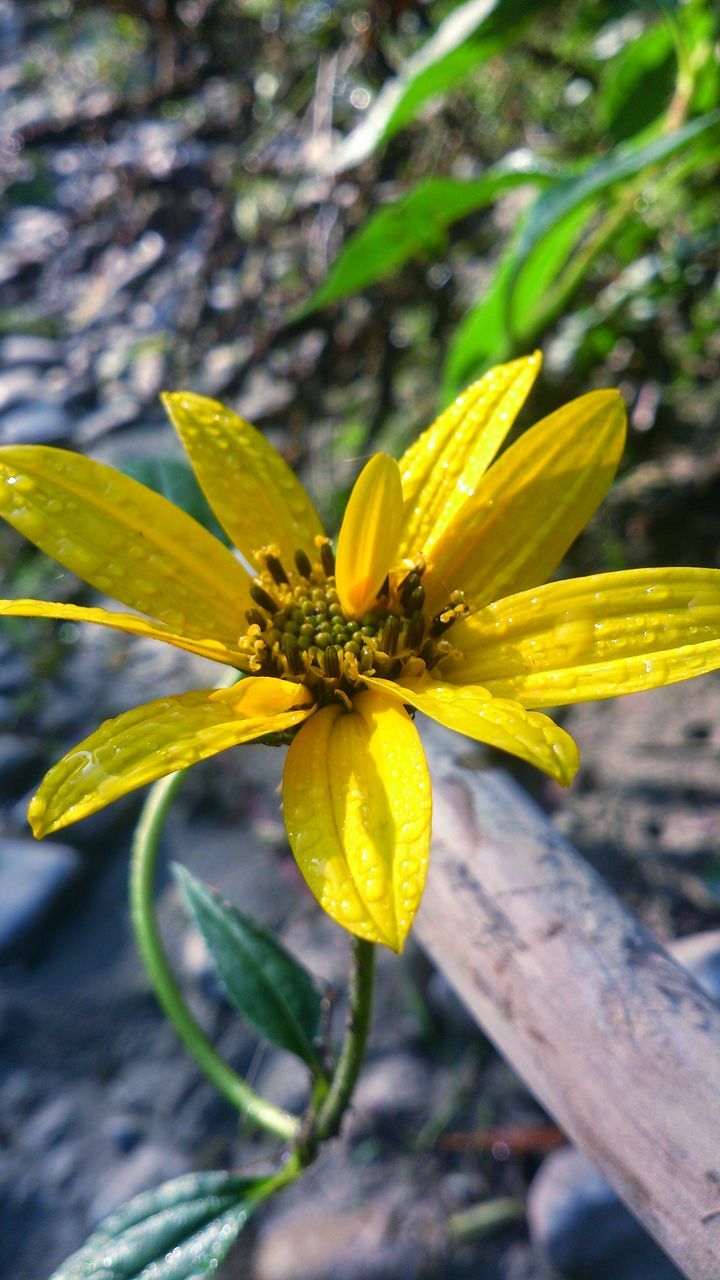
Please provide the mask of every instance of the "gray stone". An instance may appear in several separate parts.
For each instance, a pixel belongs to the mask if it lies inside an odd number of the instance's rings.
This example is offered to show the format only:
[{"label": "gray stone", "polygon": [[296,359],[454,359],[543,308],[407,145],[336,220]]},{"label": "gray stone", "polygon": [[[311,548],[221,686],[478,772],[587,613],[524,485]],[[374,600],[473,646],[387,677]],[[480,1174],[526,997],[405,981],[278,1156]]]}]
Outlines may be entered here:
[{"label": "gray stone", "polygon": [[668,948],[677,961],[689,970],[706,993],[715,1001],[720,1001],[720,930],[712,930],[677,939]]},{"label": "gray stone", "polygon": [[42,744],[33,739],[2,733],[0,737],[0,799],[7,801],[25,793],[27,788],[38,782],[43,771],[45,756]]},{"label": "gray stone", "polygon": [[408,1052],[390,1053],[370,1062],[361,1075],[353,1097],[352,1120],[348,1127],[348,1132],[354,1143],[372,1134],[399,1137],[398,1129],[412,1124],[426,1113],[430,1086],[428,1069],[422,1061]]},{"label": "gray stone", "polygon": [[571,1148],[564,1148],[551,1154],[544,1162],[530,1188],[527,1208],[531,1239],[544,1251],[552,1265],[568,1280],[646,1280],[683,1280],[682,1274],[648,1235],[585,1156]]},{"label": "gray stone", "polygon": [[39,928],[59,904],[79,873],[81,865],[80,857],[74,848],[58,843],[39,844],[32,840],[12,839],[0,839],[0,959],[13,959],[23,955]]},{"label": "gray stone", "polygon": [[11,652],[0,652],[0,695],[16,696],[27,686],[31,678],[30,664],[22,654]]},{"label": "gray stone", "polygon": [[61,361],[63,357],[61,344],[53,339],[39,335],[29,334],[15,334],[4,337],[0,343],[0,361],[7,365],[32,364],[53,364]]},{"label": "gray stone", "polygon": [[57,444],[68,440],[71,430],[71,424],[62,409],[52,402],[29,401],[4,414],[0,422],[0,444]]},{"label": "gray stone", "polygon": [[94,1226],[127,1201],[138,1194],[187,1171],[187,1165],[178,1152],[157,1144],[148,1143],[138,1147],[115,1167],[95,1196],[88,1210],[88,1225]]}]

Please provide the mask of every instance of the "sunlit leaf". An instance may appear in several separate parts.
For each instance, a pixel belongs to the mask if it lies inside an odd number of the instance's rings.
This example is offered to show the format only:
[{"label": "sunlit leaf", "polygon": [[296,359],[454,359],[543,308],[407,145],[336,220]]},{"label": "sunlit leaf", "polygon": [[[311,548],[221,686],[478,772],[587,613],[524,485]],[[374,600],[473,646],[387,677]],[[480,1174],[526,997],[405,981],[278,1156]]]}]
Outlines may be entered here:
[{"label": "sunlit leaf", "polygon": [[142,1280],[152,1275],[153,1280],[196,1280],[214,1273],[227,1255],[249,1216],[255,1192],[260,1189],[264,1180],[239,1177],[226,1172],[205,1172],[185,1175],[135,1197],[105,1220],[80,1249],[54,1272],[50,1280]]},{"label": "sunlit leaf", "polygon": [[451,224],[488,205],[506,191],[528,183],[548,183],[557,171],[553,167],[526,152],[520,152],[476,179],[465,181],[448,178],[431,178],[419,184],[404,197],[376,211],[359,231],[349,239],[331,269],[328,277],[313,294],[303,309],[305,315],[393,274],[409,259],[415,256],[437,254],[443,251],[446,230]]},{"label": "sunlit leaf", "polygon": [[465,4],[454,7],[425,45],[406,61],[395,78],[386,84],[361,124],[328,155],[321,166],[325,171],[339,173],[360,163],[415,117],[422,104],[436,94],[447,91],[470,71],[501,50],[511,41],[522,24],[545,6],[539,2],[530,7],[522,0],[469,0]]},{"label": "sunlit leaf", "polygon": [[668,23],[661,22],[643,33],[639,38],[624,48],[618,56],[610,60],[605,69],[598,104],[598,111],[603,125],[615,140],[624,141],[651,125],[660,115],[667,105],[674,86],[676,71],[676,57],[672,32]]},{"label": "sunlit leaf", "polygon": [[[537,197],[500,260],[487,292],[463,319],[447,356],[443,392],[448,400],[458,388],[496,362],[506,359],[515,349],[532,343],[552,317],[547,298],[548,286],[558,277],[569,261],[589,219],[610,189],[677,154],[686,160],[690,148],[698,147],[698,155],[707,153],[708,146],[720,155],[720,110],[694,120],[671,135],[660,137],[640,147],[615,149],[596,165],[558,179]],[[565,295],[557,293],[558,300],[565,300]]]},{"label": "sunlit leaf", "polygon": [[131,457],[121,463],[121,468],[124,472],[166,498],[201,524],[226,544],[230,541],[209,505],[189,464],[179,459],[168,457]]},{"label": "sunlit leaf", "polygon": [[281,946],[272,933],[236,907],[225,901],[210,887],[192,875],[186,868],[176,865],[174,870],[193,918],[207,946],[215,968],[228,997],[241,1014],[269,1041],[293,1053],[311,1065],[317,1065],[317,1056],[312,1044],[320,1022],[321,996],[310,974]]}]

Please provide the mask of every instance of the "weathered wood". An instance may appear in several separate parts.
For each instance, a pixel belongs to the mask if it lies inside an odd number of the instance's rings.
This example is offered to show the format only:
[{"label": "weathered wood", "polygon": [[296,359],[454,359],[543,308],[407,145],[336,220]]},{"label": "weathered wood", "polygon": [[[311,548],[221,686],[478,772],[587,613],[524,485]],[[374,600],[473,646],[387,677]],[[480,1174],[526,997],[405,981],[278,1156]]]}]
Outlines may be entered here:
[{"label": "weathered wood", "polygon": [[415,935],[490,1037],[566,1133],[589,1157],[690,1280],[718,1280],[720,1273],[720,1169],[720,1010],[618,899],[511,778],[500,771],[482,772],[460,763],[468,744],[434,726],[422,726],[433,779],[435,814],[431,869]]}]

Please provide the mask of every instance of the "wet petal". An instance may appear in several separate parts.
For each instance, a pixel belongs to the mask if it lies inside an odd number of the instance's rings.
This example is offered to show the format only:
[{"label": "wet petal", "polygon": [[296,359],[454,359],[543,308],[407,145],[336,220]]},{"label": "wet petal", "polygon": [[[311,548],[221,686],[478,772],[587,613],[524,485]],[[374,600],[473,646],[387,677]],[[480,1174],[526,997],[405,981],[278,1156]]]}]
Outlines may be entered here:
[{"label": "wet petal", "polygon": [[315,537],[323,532],[321,522],[307,493],[287,463],[256,428],[221,403],[189,392],[164,393],[162,399],[172,422],[182,440],[205,495],[234,544],[254,569],[253,553],[267,544],[276,544],[291,564],[295,549],[303,549],[314,559],[316,555]]},{"label": "wet petal", "polygon": [[528,707],[552,706],[618,696],[680,681],[720,667],[720,569],[671,568],[634,570],[556,582],[494,603],[451,630],[451,641],[467,655],[464,660],[445,660],[442,675],[452,681],[479,681],[499,696],[516,698]]},{"label": "wet petal", "polygon": [[397,462],[386,454],[377,454],[367,463],[356,482],[349,499],[337,543],[336,566],[336,584],[342,607],[347,615],[358,618],[372,605],[396,556],[403,514],[402,486]]},{"label": "wet petal", "polygon": [[479,741],[517,756],[543,771],[565,786],[571,783],[579,763],[577,747],[573,739],[547,716],[527,711],[519,702],[495,697],[487,689],[475,684],[460,685],[439,682],[430,678],[407,679],[396,682],[363,677],[377,692],[409,704],[446,727]]},{"label": "wet petal", "polygon": [[410,558],[430,551],[462,505],[474,494],[478,483],[500,448],[531,388],[541,366],[541,352],[490,369],[479,381],[467,388],[409,448],[399,462],[406,508],[399,555]]},{"label": "wet petal", "polygon": [[181,635],[172,631],[160,623],[155,623],[136,615],[114,612],[99,608],[77,606],[69,604],[22,599],[12,600],[0,600],[0,616],[39,618],[92,623],[142,637],[159,640],[189,652],[230,665],[242,664],[246,660],[236,649],[210,637]]},{"label": "wet petal", "polygon": [[424,579],[430,611],[443,606],[450,590],[464,590],[470,602],[481,605],[543,582],[549,577],[606,494],[617,468],[625,440],[625,406],[615,390],[591,392],[558,410],[526,432],[498,460],[483,479],[475,498],[469,500],[437,543],[432,556],[433,569]]},{"label": "wet petal", "polygon": [[228,549],[192,518],[144,485],[108,466],[69,451],[43,446],[7,446],[0,448],[0,515],[37,546],[98,590],[182,633],[199,631],[221,640],[233,640],[244,627],[243,612],[249,600],[249,578]]},{"label": "wet petal", "polygon": [[99,810],[126,793],[237,744],[293,727],[313,713],[308,692],[300,686],[268,678],[249,679],[229,689],[196,691],[153,701],[108,720],[64,757],[46,775],[30,805],[29,817],[35,836],[41,837]]},{"label": "wet petal", "polygon": [[352,712],[333,705],[319,710],[289,747],[283,783],[283,805],[290,842],[302,874],[319,903],[338,924],[357,936],[401,950],[421,898],[427,870],[431,817],[430,781],[420,739],[406,710],[369,691],[354,699]]}]

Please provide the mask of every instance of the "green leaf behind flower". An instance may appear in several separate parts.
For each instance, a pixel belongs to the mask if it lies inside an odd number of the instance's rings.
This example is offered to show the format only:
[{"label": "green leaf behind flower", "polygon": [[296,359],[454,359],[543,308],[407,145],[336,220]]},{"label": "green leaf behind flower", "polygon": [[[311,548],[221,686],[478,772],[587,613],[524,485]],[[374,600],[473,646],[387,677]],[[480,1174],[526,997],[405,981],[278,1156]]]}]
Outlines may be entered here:
[{"label": "green leaf behind flower", "polygon": [[321,995],[310,974],[282,947],[273,934],[236,907],[222,899],[213,889],[192,875],[187,869],[176,864],[173,868],[192,916],[206,944],[223,987],[232,1003],[260,1034],[276,1045],[291,1052],[313,1067],[318,1066],[318,1056],[312,1044],[320,1023]]},{"label": "green leaf behind flower", "polygon": [[267,1179],[242,1177],[218,1171],[185,1175],[137,1196],[106,1219],[89,1238],[86,1243],[54,1272],[50,1280],[141,1280],[152,1275],[153,1280],[198,1280],[213,1273],[225,1258],[246,1222],[254,1202]]}]

